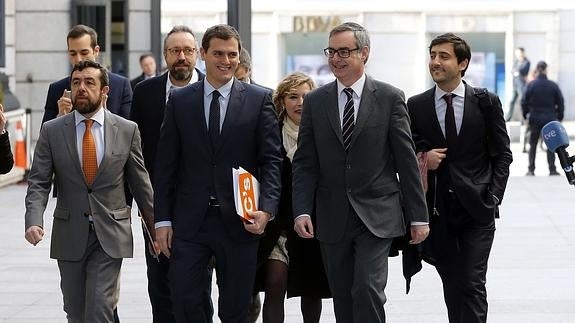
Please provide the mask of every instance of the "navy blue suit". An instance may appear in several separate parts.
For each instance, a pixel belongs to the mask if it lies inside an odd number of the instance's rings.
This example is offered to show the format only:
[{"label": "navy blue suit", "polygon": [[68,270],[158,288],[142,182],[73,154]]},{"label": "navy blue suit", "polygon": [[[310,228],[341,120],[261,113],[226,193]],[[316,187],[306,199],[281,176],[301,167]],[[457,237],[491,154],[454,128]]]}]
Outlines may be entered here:
[{"label": "navy blue suit", "polygon": [[[215,255],[220,297],[219,316],[223,322],[248,322],[248,312],[254,280],[259,236],[247,231],[235,210],[232,179],[232,168],[242,167],[256,176],[260,182],[260,197],[258,210],[276,214],[280,196],[282,154],[280,132],[270,93],[264,89],[234,80],[227,109],[218,142],[212,152],[204,108],[204,81],[173,91],[168,102],[160,134],[154,172],[155,192],[155,222],[171,221],[173,230],[172,253],[170,260],[170,287],[177,322],[207,322],[202,310],[202,292],[210,282],[205,269],[211,256]],[[215,190],[219,206],[209,206],[210,186]]]},{"label": "navy blue suit", "polygon": [[[113,113],[128,119],[130,112],[130,108],[132,100],[132,92],[129,80],[121,75],[109,73],[110,89],[106,104],[106,108]],[[58,114],[58,106],[57,102],[62,95],[65,89],[70,89],[70,77],[68,76],[58,81],[51,83],[48,90],[42,124],[47,121],[56,118]]]},{"label": "navy blue suit", "polygon": [[[140,81],[134,89],[132,105],[130,112],[130,119],[137,123],[142,137],[142,149],[146,168],[152,180],[152,186],[154,183],[153,176],[154,166],[161,125],[163,120],[166,103],[166,84],[168,77],[168,72],[159,76]],[[168,281],[169,259],[163,255],[160,255],[159,261],[153,258],[148,248],[146,248],[147,275],[148,277],[148,292],[152,308],[153,318],[153,323],[171,322],[175,321],[172,309],[172,305]],[[206,291],[205,310],[211,316],[213,312],[211,301],[211,288]],[[197,70],[199,80],[204,79],[204,74]]]}]

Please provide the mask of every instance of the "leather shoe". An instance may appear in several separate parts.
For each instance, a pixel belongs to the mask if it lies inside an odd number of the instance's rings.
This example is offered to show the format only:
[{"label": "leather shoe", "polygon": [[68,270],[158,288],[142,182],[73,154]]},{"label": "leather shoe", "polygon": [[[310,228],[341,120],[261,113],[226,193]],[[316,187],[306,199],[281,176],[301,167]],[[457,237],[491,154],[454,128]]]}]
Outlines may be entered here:
[{"label": "leather shoe", "polygon": [[551,170],[549,173],[549,176],[558,176],[561,174],[555,170]]},{"label": "leather shoe", "polygon": [[528,170],[526,174],[524,175],[527,176],[535,176],[534,171]]}]

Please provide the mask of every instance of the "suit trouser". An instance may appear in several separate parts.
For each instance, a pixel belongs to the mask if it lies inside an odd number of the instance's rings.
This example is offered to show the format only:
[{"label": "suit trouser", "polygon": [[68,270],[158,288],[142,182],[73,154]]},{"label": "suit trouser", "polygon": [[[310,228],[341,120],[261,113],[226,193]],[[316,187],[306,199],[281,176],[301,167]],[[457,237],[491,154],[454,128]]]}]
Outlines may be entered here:
[{"label": "suit trouser", "polygon": [[114,322],[114,311],[119,299],[119,281],[122,259],[112,258],[105,253],[99,243],[95,232],[91,229],[89,233],[88,244],[85,254],[80,261],[68,261],[58,260],[64,304],[64,310],[67,314],[68,323],[97,323]]},{"label": "suit trouser", "polygon": [[205,292],[211,283],[211,277],[206,269],[213,255],[216,259],[216,271],[219,294],[218,305],[219,311],[218,315],[222,323],[249,323],[249,309],[254,284],[259,240],[238,241],[231,238],[223,222],[219,207],[209,207],[207,213],[199,230],[191,240],[178,239],[176,230],[172,243],[169,274],[170,287],[176,322],[181,323],[202,323],[210,321],[204,310],[205,298]]},{"label": "suit trouser", "polygon": [[[157,323],[176,322],[173,311],[173,305],[171,300],[168,275],[169,271],[169,259],[161,253],[158,259],[154,258],[149,247],[149,240],[144,232],[145,242],[145,252],[147,268],[148,288],[148,292],[152,309],[153,323]],[[213,307],[211,299],[211,283],[204,295],[204,310],[208,318],[213,317]],[[211,280],[212,267],[207,269]],[[207,321],[212,322],[211,319]]]},{"label": "suit trouser", "polygon": [[[538,148],[538,142],[540,138],[541,132],[543,125],[529,124],[530,129],[530,133],[529,144],[530,144],[528,156],[529,162],[528,170],[533,171],[535,170],[535,162],[536,152]],[[555,160],[555,154],[547,148],[546,154],[547,152],[547,160],[550,173],[551,172],[556,171]]]},{"label": "suit trouser", "polygon": [[385,322],[385,315],[384,306],[386,299],[384,291],[387,281],[389,251],[392,243],[392,239],[379,238],[372,234],[351,207],[346,230],[343,238],[335,243],[328,243],[320,242],[321,249],[327,277],[333,298],[335,315],[337,323],[359,323],[368,322],[372,323]]},{"label": "suit trouser", "polygon": [[493,244],[495,229],[495,221],[493,217],[484,222],[480,222],[470,216],[452,192],[448,198],[449,213],[441,215],[434,224],[431,230],[444,235],[444,250],[435,250],[436,254],[440,255],[436,267],[443,283],[444,298],[447,306],[449,323],[473,323],[486,322],[488,309],[486,285],[486,277],[489,254]]}]

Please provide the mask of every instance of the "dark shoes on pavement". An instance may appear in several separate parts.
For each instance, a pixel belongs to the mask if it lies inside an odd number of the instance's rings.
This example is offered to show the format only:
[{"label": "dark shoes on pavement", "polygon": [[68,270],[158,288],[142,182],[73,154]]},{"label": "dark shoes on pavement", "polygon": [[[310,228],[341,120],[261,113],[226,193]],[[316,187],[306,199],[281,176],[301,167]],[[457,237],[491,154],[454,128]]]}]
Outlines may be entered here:
[{"label": "dark shoes on pavement", "polygon": [[549,173],[549,176],[558,176],[561,174],[555,170],[551,170]]},{"label": "dark shoes on pavement", "polygon": [[524,175],[527,176],[535,176],[534,171],[528,170],[526,174]]}]

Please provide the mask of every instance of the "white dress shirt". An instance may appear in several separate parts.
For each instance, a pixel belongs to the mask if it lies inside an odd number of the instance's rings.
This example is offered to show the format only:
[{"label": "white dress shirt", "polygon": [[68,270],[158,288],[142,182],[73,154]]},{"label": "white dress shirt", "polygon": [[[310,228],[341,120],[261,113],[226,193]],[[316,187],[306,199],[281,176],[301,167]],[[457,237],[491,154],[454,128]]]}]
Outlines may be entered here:
[{"label": "white dress shirt", "polygon": [[[97,162],[98,166],[100,166],[105,151],[104,128],[104,124],[105,118],[104,113],[104,109],[100,108],[97,113],[93,115],[90,119],[94,120],[91,129],[92,135],[95,141],[96,148]],[[76,138],[77,150],[80,162],[82,162],[82,158],[83,138],[86,128],[85,122],[83,122],[86,118],[76,110],[74,110],[75,123],[76,127]]]},{"label": "white dress shirt", "polygon": [[[463,82],[459,82],[461,83],[450,93],[454,95],[452,99],[452,103],[454,111],[457,133],[459,134],[461,128],[464,110],[465,92],[465,86]],[[435,89],[435,105],[437,117],[443,133],[445,137],[445,115],[447,107],[447,104],[443,96],[448,93],[436,86]]]}]

